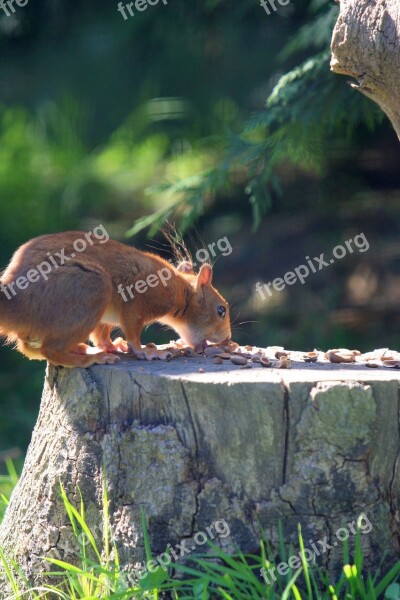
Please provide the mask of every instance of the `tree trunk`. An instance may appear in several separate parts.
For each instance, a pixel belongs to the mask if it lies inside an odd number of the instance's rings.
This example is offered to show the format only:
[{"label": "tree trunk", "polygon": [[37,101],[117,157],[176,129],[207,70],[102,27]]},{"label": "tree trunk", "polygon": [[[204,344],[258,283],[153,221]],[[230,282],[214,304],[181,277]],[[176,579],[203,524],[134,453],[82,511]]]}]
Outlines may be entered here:
[{"label": "tree trunk", "polygon": [[369,369],[351,365],[301,365],[293,370],[245,369],[230,364],[216,365],[211,358],[196,357],[148,364],[123,358],[118,365],[96,366],[86,370],[48,367],[40,411],[20,481],[13,495],[0,531],[0,545],[17,560],[32,581],[40,581],[39,571],[48,568],[42,557],[51,556],[74,561],[78,550],[59,494],[61,481],[71,501],[78,507],[81,492],[85,502],[87,521],[101,547],[102,470],[105,465],[111,525],[123,567],[131,571],[135,563],[145,563],[140,519],[142,508],[146,516],[154,555],[164,552],[168,544],[184,544],[199,551],[199,532],[209,537],[214,523],[224,520],[230,533],[210,538],[232,553],[238,545],[245,552],[256,552],[263,528],[273,545],[278,541],[278,520],[282,520],[286,543],[297,542],[297,523],[301,523],[306,548],[312,548],[311,541],[320,551],[318,561],[332,570],[341,569],[343,542],[347,530],[350,548],[354,543],[355,520],[363,511],[366,515],[361,537],[367,567],[377,567],[383,554],[387,554],[386,566],[399,555],[399,376],[393,369]]},{"label": "tree trunk", "polygon": [[331,47],[332,51],[331,68],[334,72],[351,76],[357,80],[357,84],[353,83],[352,87],[361,92],[376,102],[388,116],[392,123],[397,134],[400,137],[400,2],[396,0],[340,0],[340,14],[333,33]]}]

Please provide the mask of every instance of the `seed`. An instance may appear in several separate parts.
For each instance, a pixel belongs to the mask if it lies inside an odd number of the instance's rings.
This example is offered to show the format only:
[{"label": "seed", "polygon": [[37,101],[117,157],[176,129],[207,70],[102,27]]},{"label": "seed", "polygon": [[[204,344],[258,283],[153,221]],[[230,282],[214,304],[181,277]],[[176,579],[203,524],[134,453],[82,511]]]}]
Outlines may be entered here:
[{"label": "seed", "polygon": [[269,358],[265,357],[261,357],[259,361],[261,363],[262,367],[271,367],[271,360]]},{"label": "seed", "polygon": [[317,362],[318,358],[318,353],[316,352],[308,352],[308,353],[303,355],[303,360],[306,362]]},{"label": "seed", "polygon": [[330,351],[327,353],[327,357],[331,363],[353,363],[355,362],[355,358],[354,354],[349,351],[342,351],[338,350],[336,351]]},{"label": "seed", "polygon": [[198,371],[200,373],[204,373],[205,372],[203,368],[199,368]]},{"label": "seed", "polygon": [[225,360],[229,360],[231,358],[231,354],[229,353],[222,353],[215,355],[220,358]]},{"label": "seed", "polygon": [[371,361],[367,361],[365,364],[366,367],[373,368],[377,368],[380,366],[375,362]]},{"label": "seed", "polygon": [[395,360],[384,360],[383,362],[383,366],[389,368],[394,368],[399,369],[400,367],[400,362]]},{"label": "seed", "polygon": [[220,345],[216,345],[215,347],[214,345],[215,349],[219,352],[217,353],[221,353],[225,352],[225,351],[224,347]]},{"label": "seed", "polygon": [[285,359],[283,358],[280,360],[275,362],[273,366],[275,367],[273,368],[284,369],[290,369],[291,367],[291,362],[289,359]]},{"label": "seed", "polygon": [[245,357],[238,355],[231,355],[230,358],[231,362],[236,365],[245,365],[247,364],[247,360]]},{"label": "seed", "polygon": [[209,346],[204,349],[204,354],[207,356],[215,356],[219,354],[220,353],[220,349],[217,347],[213,346]]},{"label": "seed", "polygon": [[288,353],[283,351],[279,351],[275,353],[275,358],[279,359],[282,358],[286,358],[288,357]]},{"label": "seed", "polygon": [[256,353],[252,355],[251,356],[251,361],[255,363],[260,363],[262,358],[267,358],[260,353]]},{"label": "seed", "polygon": [[194,349],[190,347],[186,347],[188,348],[184,348],[183,351],[184,356],[186,356],[190,357],[194,356]]},{"label": "seed", "polygon": [[215,363],[213,364],[223,364],[224,362],[225,361],[221,358],[217,356],[218,357],[215,357],[213,362]]}]

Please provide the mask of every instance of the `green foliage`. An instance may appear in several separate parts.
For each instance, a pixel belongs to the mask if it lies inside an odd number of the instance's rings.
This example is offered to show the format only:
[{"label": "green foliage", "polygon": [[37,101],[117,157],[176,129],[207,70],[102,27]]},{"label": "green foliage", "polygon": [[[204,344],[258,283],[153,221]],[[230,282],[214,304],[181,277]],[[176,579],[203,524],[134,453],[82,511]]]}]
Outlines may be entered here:
[{"label": "green foliage", "polygon": [[[14,594],[6,600],[50,600],[57,598],[64,600],[93,600],[107,598],[111,600],[159,600],[167,591],[171,598],[183,600],[195,599],[202,600],[289,600],[337,600],[342,597],[348,600],[378,600],[383,596],[388,600],[398,599],[400,572],[400,561],[382,577],[378,572],[373,576],[364,573],[359,529],[356,536],[354,559],[350,562],[348,544],[344,543],[344,564],[342,574],[333,584],[326,572],[315,564],[306,560],[304,552],[301,556],[301,567],[296,570],[291,567],[285,575],[279,575],[276,568],[280,561],[287,562],[294,553],[293,545],[286,546],[281,526],[279,530],[280,557],[276,556],[266,539],[260,542],[259,554],[245,555],[240,551],[232,557],[210,541],[208,554],[191,555],[184,563],[171,563],[171,571],[167,574],[160,566],[142,577],[128,577],[121,567],[110,524],[108,508],[109,501],[105,477],[103,483],[103,510],[98,522],[103,524],[101,540],[97,540],[95,534],[86,523],[84,502],[78,490],[81,499],[78,509],[69,499],[61,483],[61,496],[70,523],[76,546],[75,561],[71,562],[48,556],[45,561],[57,569],[46,573],[46,577],[57,581],[53,584],[45,583],[32,587],[16,562],[0,549],[0,574],[7,578]],[[142,525],[146,562],[153,559],[145,515],[142,511]],[[9,463],[9,484],[16,481],[16,472]],[[298,535],[300,550],[305,551],[300,525]],[[179,572],[184,577],[172,578],[172,570]]]},{"label": "green foliage", "polygon": [[[111,560],[110,530],[108,508],[108,498],[106,486],[104,481],[103,492],[103,530],[102,549],[98,545],[96,538],[85,521],[85,509],[82,497],[79,510],[70,502],[64,489],[61,484],[61,496],[76,540],[79,548],[78,553],[82,562],[79,566],[65,561],[50,557],[46,560],[51,564],[61,569],[57,571],[50,571],[47,575],[61,579],[61,585],[44,585],[43,590],[56,593],[63,600],[89,600],[89,598],[109,598],[114,600],[126,598],[139,597],[140,588],[128,586],[126,579],[119,566],[118,550],[113,543],[112,550],[113,556]],[[93,555],[94,559],[89,558],[89,549]]]},{"label": "green foliage", "polygon": [[6,469],[6,474],[0,474],[0,522],[2,521],[6,507],[7,507],[12,491],[16,485],[18,481],[18,475],[15,468],[14,464],[12,460],[7,458],[5,461]]},{"label": "green foliage", "polygon": [[299,52],[302,52],[312,48],[320,50],[328,48],[330,43],[333,28],[338,15],[338,8],[333,4],[329,3],[325,0],[313,0],[310,4],[308,12],[312,18],[300,27],[297,33],[292,40],[287,43],[280,54],[280,59],[285,59]]},{"label": "green foliage", "polygon": [[[336,600],[341,597],[350,600],[378,600],[384,593],[386,599],[397,590],[397,581],[400,577],[400,561],[380,581],[378,573],[373,577],[369,574],[365,576],[362,569],[363,557],[360,544],[360,534],[357,532],[355,554],[353,563],[344,564],[342,573],[335,583],[331,583],[329,577],[325,571],[313,563],[309,563],[303,554],[301,559],[302,565],[298,570],[290,569],[287,574],[279,576],[275,568],[279,561],[287,562],[289,556],[293,556],[293,547],[286,548],[280,531],[281,557],[277,559],[271,558],[274,554],[266,541],[261,541],[259,555],[244,555],[240,553],[233,558],[214,545],[209,544],[213,551],[211,557],[215,560],[210,560],[210,554],[192,557],[193,566],[175,564],[176,570],[185,574],[185,579],[171,581],[173,588],[187,593],[178,597],[185,600],[196,597],[208,600],[220,598],[224,600],[286,600],[291,597],[297,600]],[[304,544],[300,526],[298,535],[300,550],[304,551]],[[265,581],[259,577],[261,569],[265,569]],[[345,544],[344,555],[348,554],[348,548]]]},{"label": "green foliage", "polygon": [[49,106],[33,119],[25,109],[0,107],[0,198],[6,198],[8,202],[2,202],[0,211],[2,240],[6,246],[21,241],[21,230],[28,237],[32,237],[39,231],[55,229],[60,221],[66,217],[61,191],[71,180],[71,175],[81,162],[84,154],[82,141],[78,124],[79,111],[73,103],[66,103],[64,107]]},{"label": "green foliage", "polygon": [[311,48],[318,49],[317,53],[299,64],[280,77],[267,99],[265,109],[249,117],[240,133],[228,132],[222,137],[209,139],[210,147],[218,151],[219,163],[211,169],[185,179],[156,188],[170,191],[177,198],[175,203],[137,221],[129,233],[136,233],[150,225],[150,236],[173,214],[177,215],[181,230],[189,229],[205,210],[208,199],[231,192],[237,187],[238,170],[252,210],[255,229],[259,226],[266,211],[270,208],[273,196],[281,193],[280,167],[289,164],[307,172],[323,174],[331,157],[334,141],[344,137],[348,140],[358,126],[371,130],[383,119],[383,113],[371,102],[349,88],[343,78],[333,75],[329,68],[330,53],[329,46],[332,31],[339,9],[325,0],[315,0],[309,7],[310,19],[280,52],[281,61],[294,57],[300,60],[304,53]]}]

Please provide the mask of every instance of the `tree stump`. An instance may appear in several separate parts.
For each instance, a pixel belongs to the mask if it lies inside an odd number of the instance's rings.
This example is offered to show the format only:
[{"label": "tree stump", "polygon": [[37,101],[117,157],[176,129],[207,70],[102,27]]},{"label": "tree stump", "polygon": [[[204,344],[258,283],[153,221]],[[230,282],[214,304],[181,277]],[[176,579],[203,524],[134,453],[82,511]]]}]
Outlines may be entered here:
[{"label": "tree stump", "polygon": [[351,86],[356,89],[377,103],[390,119],[397,134],[400,139],[400,105],[399,101],[400,85],[400,3],[396,0],[340,0],[340,13],[333,33],[331,46],[332,50],[331,68],[333,72],[353,76],[358,83]]},{"label": "tree stump", "polygon": [[282,522],[286,543],[297,542],[297,523],[301,523],[306,548],[314,545],[321,550],[318,561],[332,570],[342,567],[343,540],[347,533],[350,548],[355,541],[350,524],[363,512],[371,526],[360,535],[368,569],[376,567],[387,553],[386,567],[399,556],[399,450],[399,372],[392,369],[368,369],[362,366],[294,363],[291,371],[256,367],[244,369],[227,362],[220,366],[203,356],[149,364],[124,357],[117,365],[97,366],[85,370],[48,367],[40,411],[20,481],[13,494],[0,531],[0,546],[13,556],[34,582],[40,570],[49,569],[42,557],[51,556],[74,562],[77,546],[59,493],[61,481],[71,502],[80,505],[79,489],[85,501],[87,521],[101,546],[102,471],[105,466],[111,524],[122,565],[131,570],[134,563],[145,563],[140,511],[145,513],[154,554],[163,553],[168,545],[184,544],[194,548],[197,532],[206,532],[214,522],[225,520],[230,534],[213,540],[228,551],[256,552],[263,528],[273,545],[278,540],[278,520]]}]

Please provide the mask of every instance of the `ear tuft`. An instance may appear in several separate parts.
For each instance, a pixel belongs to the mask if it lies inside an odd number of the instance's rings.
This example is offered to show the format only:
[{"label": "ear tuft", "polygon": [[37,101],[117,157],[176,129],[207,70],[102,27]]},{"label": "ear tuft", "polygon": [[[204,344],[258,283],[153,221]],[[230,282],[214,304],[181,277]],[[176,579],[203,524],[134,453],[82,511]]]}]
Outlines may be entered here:
[{"label": "ear tuft", "polygon": [[197,277],[197,287],[202,286],[210,286],[212,281],[212,267],[208,264],[206,263],[202,265],[202,266]]},{"label": "ear tuft", "polygon": [[178,271],[184,273],[190,274],[194,274],[194,271],[192,263],[188,261],[182,261],[178,264],[177,269]]}]

